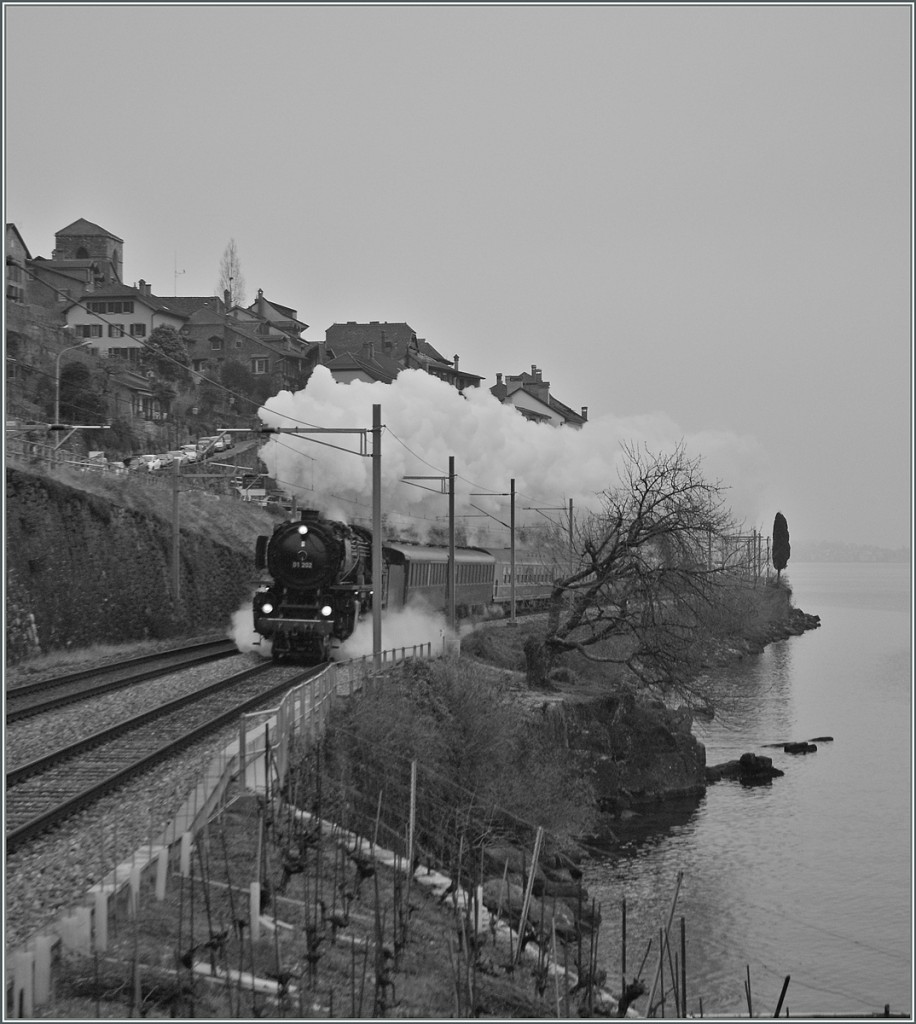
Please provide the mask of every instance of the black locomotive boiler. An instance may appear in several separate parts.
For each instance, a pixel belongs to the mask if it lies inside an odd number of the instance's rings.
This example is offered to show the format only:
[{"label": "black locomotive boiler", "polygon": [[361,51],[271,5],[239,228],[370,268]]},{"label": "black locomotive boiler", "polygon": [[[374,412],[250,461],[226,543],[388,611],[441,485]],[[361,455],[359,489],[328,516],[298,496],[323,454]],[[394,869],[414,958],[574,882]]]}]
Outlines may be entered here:
[{"label": "black locomotive boiler", "polygon": [[256,567],[269,573],[272,583],[257,590],[253,602],[254,631],[271,642],[274,662],[286,659],[316,663],[328,660],[333,640],[342,641],[352,634],[357,622],[371,608],[371,533],[363,528],[323,519],[316,510],[302,510],[300,519],[279,524],[271,536],[258,536],[256,548]]}]

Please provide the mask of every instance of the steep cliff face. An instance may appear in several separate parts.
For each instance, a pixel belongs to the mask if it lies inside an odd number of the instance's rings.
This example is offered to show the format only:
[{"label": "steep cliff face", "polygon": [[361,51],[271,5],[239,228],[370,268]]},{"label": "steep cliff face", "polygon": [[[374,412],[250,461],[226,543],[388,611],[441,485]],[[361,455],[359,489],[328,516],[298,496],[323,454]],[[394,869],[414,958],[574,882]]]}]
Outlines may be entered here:
[{"label": "steep cliff face", "polygon": [[227,626],[231,616],[247,595],[252,567],[250,554],[183,531],[180,546],[180,599],[176,604],[172,595],[172,526],[164,520],[116,505],[48,478],[6,469],[7,640],[11,663],[39,650],[163,637]]},{"label": "steep cliff face", "polygon": [[705,788],[706,748],[691,734],[692,716],[687,709],[670,710],[659,702],[643,702],[627,694],[605,696],[588,701],[555,705],[554,713],[561,713],[565,721],[565,743],[590,778],[600,810],[616,813],[664,799],[701,795]]}]

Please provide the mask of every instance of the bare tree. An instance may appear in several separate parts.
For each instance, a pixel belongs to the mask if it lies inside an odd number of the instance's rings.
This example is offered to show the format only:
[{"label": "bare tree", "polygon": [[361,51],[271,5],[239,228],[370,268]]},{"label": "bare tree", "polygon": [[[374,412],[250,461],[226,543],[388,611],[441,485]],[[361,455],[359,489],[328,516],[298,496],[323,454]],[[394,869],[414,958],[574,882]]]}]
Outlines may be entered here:
[{"label": "bare tree", "polygon": [[224,251],[219,263],[219,273],[218,294],[220,298],[228,291],[230,298],[230,305],[243,305],[245,300],[245,282],[241,272],[241,266],[235,239],[231,238]]},{"label": "bare tree", "polygon": [[625,665],[641,683],[662,688],[678,688],[689,698],[688,667],[705,606],[713,601],[716,585],[726,570],[711,567],[707,555],[710,534],[720,534],[730,525],[731,517],[724,505],[722,485],[704,480],[698,459],[689,459],[682,443],[670,454],[652,454],[648,449],[624,444],[624,462],[618,486],[601,493],[602,508],[578,529],[578,566],[554,585],[544,634],[530,639],[526,646],[528,678],[532,686],[549,686],[549,675],[561,653],[575,651],[591,661]]}]

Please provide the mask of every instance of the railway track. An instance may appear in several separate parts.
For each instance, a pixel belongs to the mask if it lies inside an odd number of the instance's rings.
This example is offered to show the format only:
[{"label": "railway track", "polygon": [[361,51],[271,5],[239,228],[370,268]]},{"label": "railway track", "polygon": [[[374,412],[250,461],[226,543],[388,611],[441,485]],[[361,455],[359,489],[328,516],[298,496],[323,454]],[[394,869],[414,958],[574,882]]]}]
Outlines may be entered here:
[{"label": "railway track", "polygon": [[320,670],[321,666],[284,674],[278,681],[276,665],[263,663],[99,732],[42,757],[7,771],[5,808],[7,853],[11,852],[155,764],[235,720],[243,713],[254,709]]},{"label": "railway track", "polygon": [[38,682],[6,689],[6,725],[88,698],[130,686],[143,681],[238,654],[237,646],[228,638],[193,644],[104,666],[87,669]]}]

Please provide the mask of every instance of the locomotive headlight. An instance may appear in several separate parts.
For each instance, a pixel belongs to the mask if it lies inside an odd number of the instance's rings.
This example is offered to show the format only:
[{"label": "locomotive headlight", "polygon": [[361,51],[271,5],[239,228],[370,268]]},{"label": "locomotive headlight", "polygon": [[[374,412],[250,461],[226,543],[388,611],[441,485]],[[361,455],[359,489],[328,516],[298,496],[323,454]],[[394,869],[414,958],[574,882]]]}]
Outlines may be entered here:
[{"label": "locomotive headlight", "polygon": [[273,606],[269,601],[262,604],[261,609],[262,613],[268,615],[273,611]]},{"label": "locomotive headlight", "polygon": [[329,605],[324,605],[321,609],[321,614],[325,617],[329,617],[332,613],[333,608]]},{"label": "locomotive headlight", "polygon": [[297,532],[301,535],[306,535],[308,532],[308,528],[305,524],[298,525],[298,530]]}]

